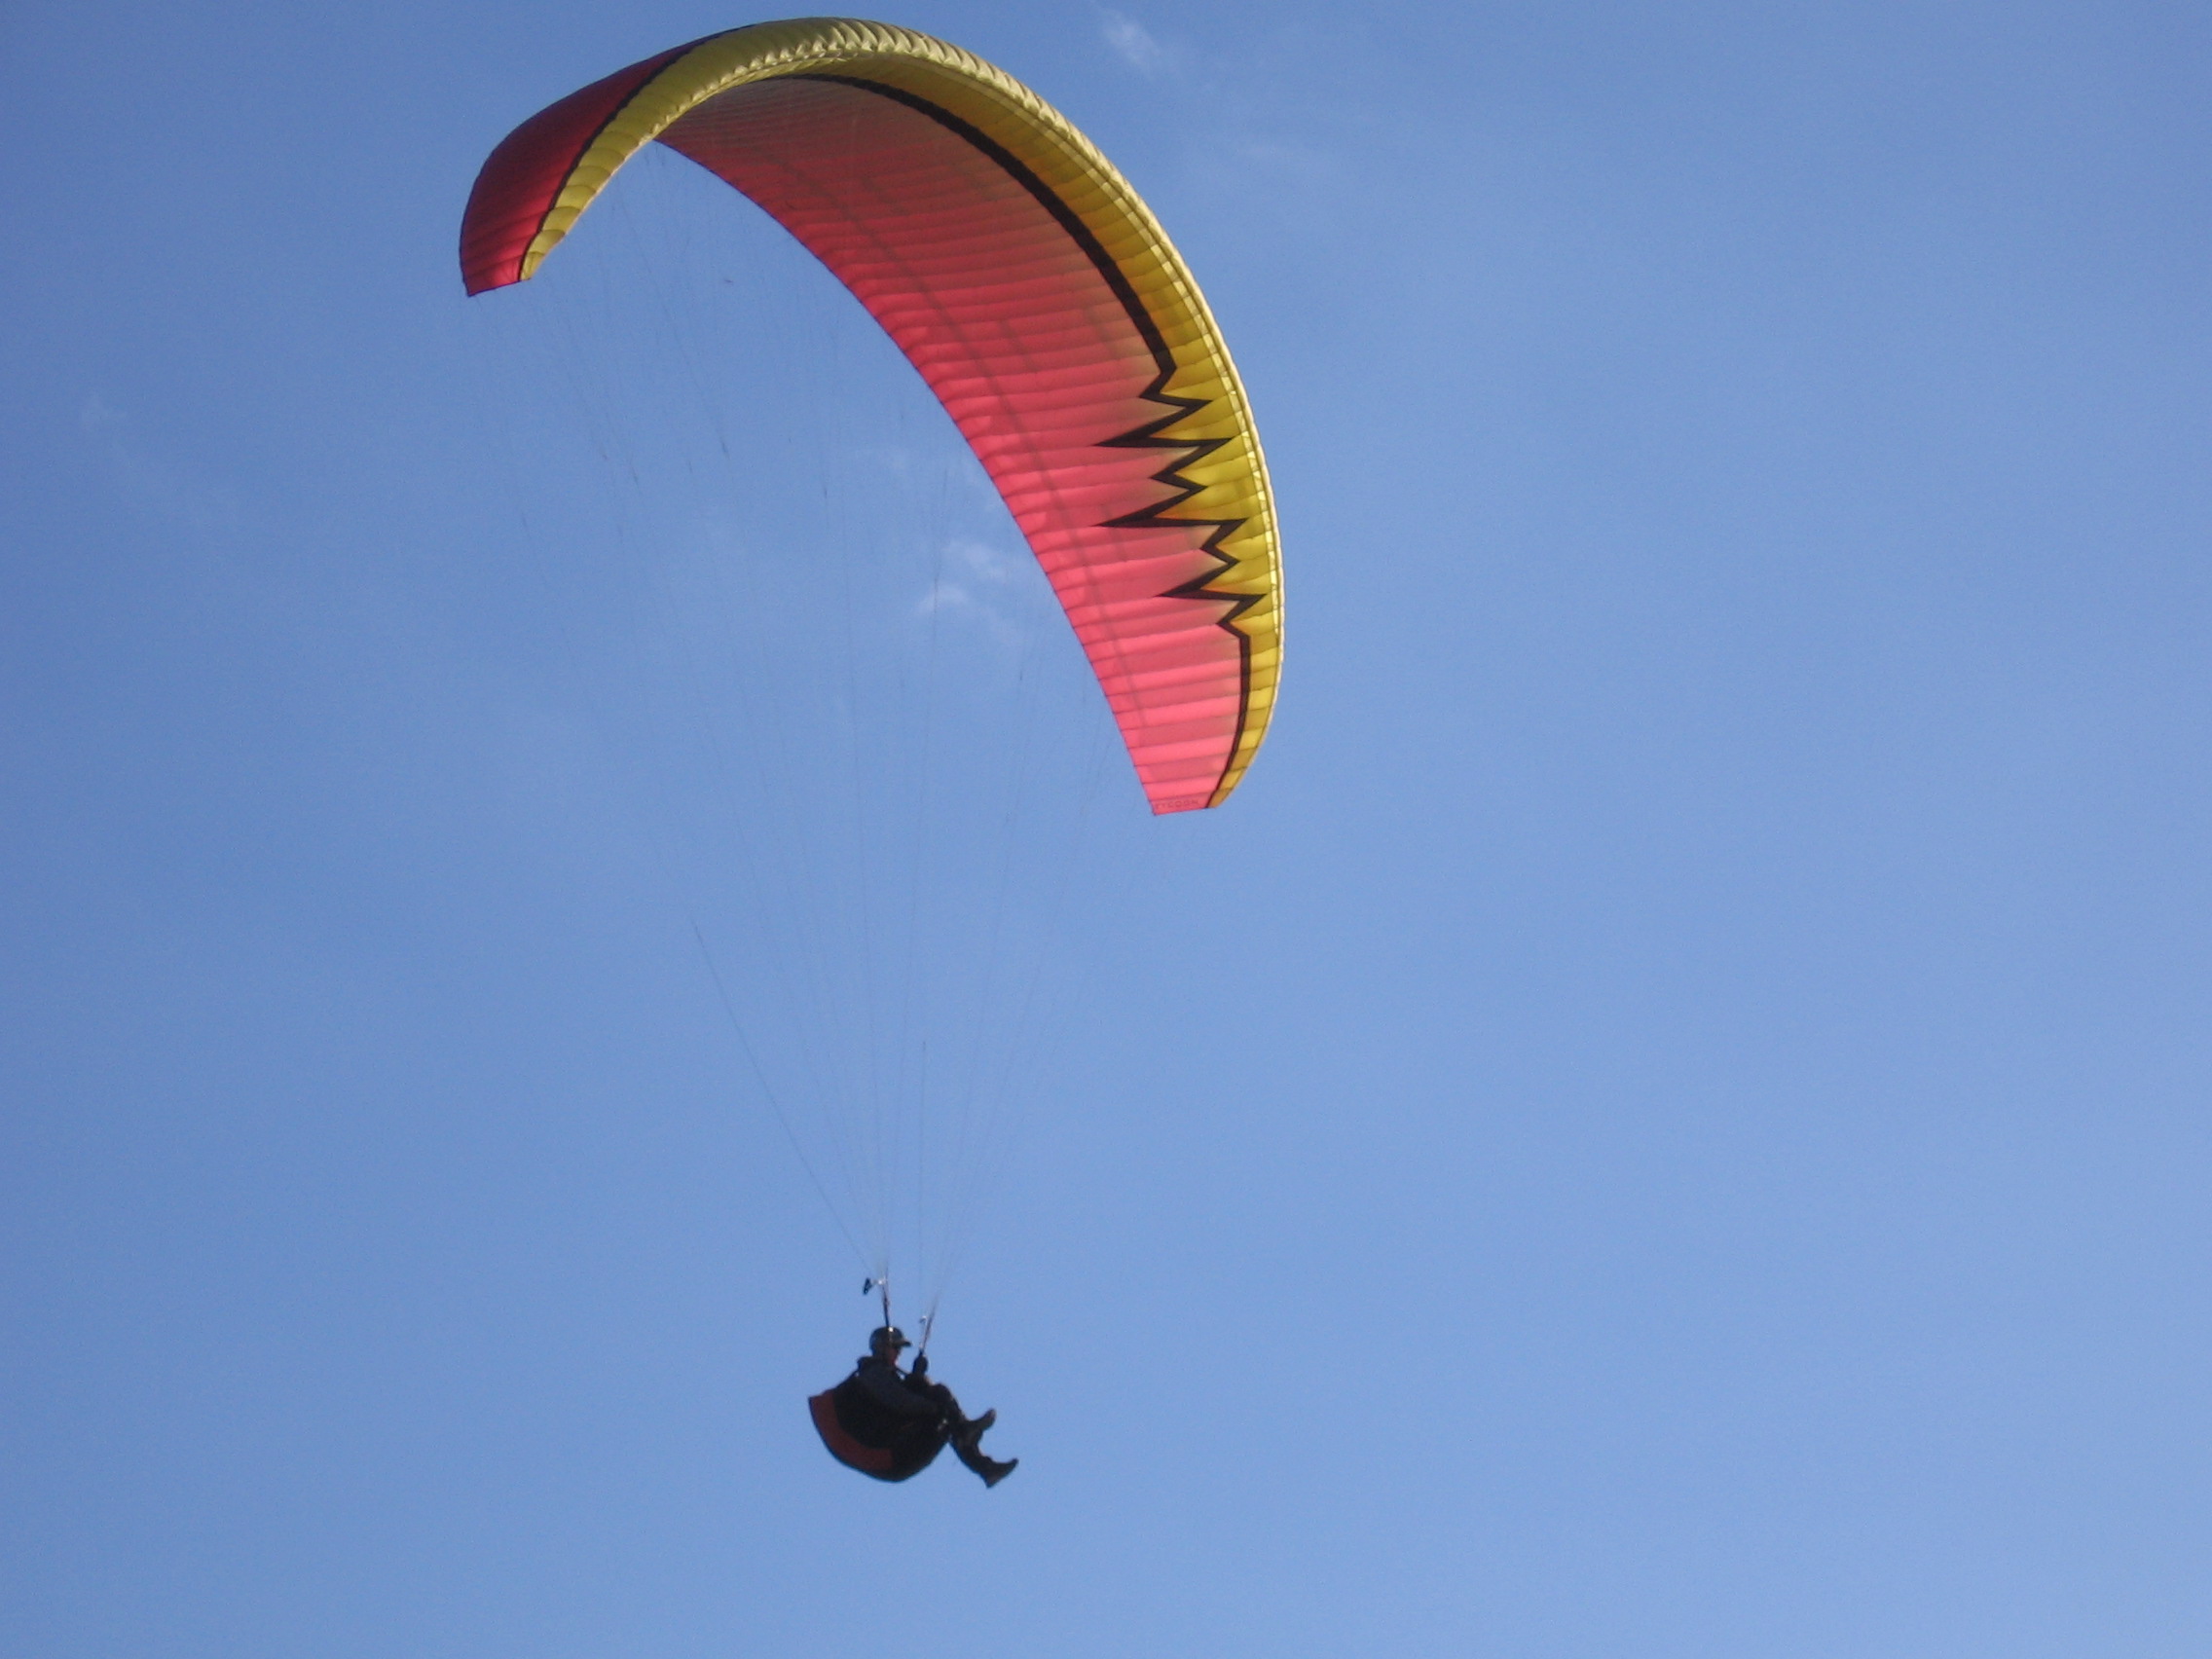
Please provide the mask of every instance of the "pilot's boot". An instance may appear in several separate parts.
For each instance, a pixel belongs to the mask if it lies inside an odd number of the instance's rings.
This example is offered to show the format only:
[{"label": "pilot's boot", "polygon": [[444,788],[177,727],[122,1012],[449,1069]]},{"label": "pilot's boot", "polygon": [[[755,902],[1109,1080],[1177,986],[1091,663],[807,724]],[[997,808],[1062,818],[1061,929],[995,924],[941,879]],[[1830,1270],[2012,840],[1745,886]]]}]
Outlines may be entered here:
[{"label": "pilot's boot", "polygon": [[967,1420],[959,1431],[960,1435],[972,1443],[979,1439],[980,1435],[994,1424],[996,1419],[995,1408],[987,1410],[977,1418]]},{"label": "pilot's boot", "polygon": [[963,1464],[980,1477],[988,1488],[994,1486],[1015,1467],[1018,1459],[999,1461],[982,1453],[977,1442],[981,1424],[987,1422],[987,1419],[974,1420],[951,1444],[955,1455]]}]

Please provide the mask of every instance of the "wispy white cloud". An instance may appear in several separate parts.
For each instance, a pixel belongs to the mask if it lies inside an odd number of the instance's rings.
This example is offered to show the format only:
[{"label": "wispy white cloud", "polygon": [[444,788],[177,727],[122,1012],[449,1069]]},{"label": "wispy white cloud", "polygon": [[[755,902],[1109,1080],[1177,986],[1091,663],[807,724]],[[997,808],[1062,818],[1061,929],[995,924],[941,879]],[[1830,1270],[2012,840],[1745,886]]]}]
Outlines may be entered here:
[{"label": "wispy white cloud", "polygon": [[1130,66],[1149,78],[1158,78],[1172,72],[1179,66],[1179,55],[1160,42],[1137,20],[1120,12],[1105,10],[1102,18],[1103,35],[1110,47]]},{"label": "wispy white cloud", "polygon": [[148,449],[132,439],[127,418],[95,391],[86,394],[78,409],[78,425],[104,453],[109,473],[119,488],[156,518],[196,532],[214,533],[234,531],[243,523],[242,505],[235,490],[209,480],[199,469]]},{"label": "wispy white cloud", "polygon": [[1017,613],[1024,606],[1023,589],[1033,582],[1042,583],[1043,576],[1027,554],[1016,554],[977,539],[957,537],[945,542],[943,569],[914,611],[920,617],[966,616],[981,624],[1001,645],[1015,645],[1027,636]]},{"label": "wispy white cloud", "polygon": [[1195,161],[1193,170],[1218,188],[1247,190],[1260,185],[1270,191],[1269,200],[1280,211],[1287,211],[1304,203],[1306,210],[1322,216],[1334,215],[1350,171],[1341,154],[1301,141],[1227,136]]},{"label": "wispy white cloud", "polygon": [[979,580],[1001,587],[1021,581],[1034,568],[1026,555],[1014,553],[980,540],[965,537],[956,537],[946,543],[946,551],[949,558]]},{"label": "wispy white cloud", "polygon": [[1256,184],[1309,188],[1342,186],[1347,169],[1340,156],[1317,147],[1302,135],[1280,138],[1251,131],[1238,110],[1242,100],[1213,86],[1212,73],[1218,66],[1183,44],[1159,38],[1136,18],[1119,10],[1099,9],[1102,38],[1124,63],[1151,81],[1175,81],[1183,92],[1211,91],[1206,113],[1192,130],[1192,169],[1219,186],[1247,189]]}]

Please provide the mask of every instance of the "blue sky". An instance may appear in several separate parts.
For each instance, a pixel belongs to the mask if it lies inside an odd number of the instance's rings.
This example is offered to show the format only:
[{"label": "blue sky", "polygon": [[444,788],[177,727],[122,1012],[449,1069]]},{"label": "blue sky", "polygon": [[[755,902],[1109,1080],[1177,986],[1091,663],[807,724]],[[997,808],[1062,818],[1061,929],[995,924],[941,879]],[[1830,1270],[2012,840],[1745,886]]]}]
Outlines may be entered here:
[{"label": "blue sky", "polygon": [[[0,402],[0,1642],[12,1656],[940,1654],[2197,1656],[2212,1642],[2208,1084],[2208,212],[2206,20],[2178,6],[927,6],[890,18],[977,51],[1061,106],[1142,189],[1206,286],[1254,398],[1285,525],[1289,641],[1281,714],[1248,783],[1225,811],[1158,825],[1107,791],[1058,926],[1075,985],[948,1308],[938,1363],[1023,1469],[989,1494],[953,1466],[892,1490],[837,1470],[807,1432],[801,1400],[848,1366],[868,1322],[849,1252],[747,1078],[691,929],[760,997],[714,840],[734,804],[688,790],[651,606],[721,535],[713,494],[567,460],[604,416],[663,457],[650,399],[562,402],[560,328],[587,333],[668,195],[646,179],[560,292],[462,301],[452,242],[475,166],[511,125],[586,80],[748,17],[690,4],[57,7],[0,12],[9,371]],[[748,309],[699,319],[730,351],[721,407],[759,423],[761,535],[964,549],[980,585],[1012,535],[849,302],[752,226],[718,251]],[[834,395],[789,347],[830,344]]]}]

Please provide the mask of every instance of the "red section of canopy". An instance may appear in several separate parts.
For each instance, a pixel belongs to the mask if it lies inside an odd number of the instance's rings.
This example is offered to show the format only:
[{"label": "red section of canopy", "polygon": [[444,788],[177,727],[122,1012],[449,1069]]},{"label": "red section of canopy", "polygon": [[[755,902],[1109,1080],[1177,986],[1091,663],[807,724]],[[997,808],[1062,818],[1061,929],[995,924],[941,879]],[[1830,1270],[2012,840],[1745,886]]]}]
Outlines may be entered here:
[{"label": "red section of canopy", "polygon": [[1215,574],[1225,562],[1203,548],[1213,524],[1114,523],[1162,507],[1185,494],[1156,476],[1187,459],[1186,448],[1115,445],[1113,440],[1159,424],[1174,407],[1145,394],[1164,366],[1106,273],[1024,181],[951,126],[892,96],[846,83],[786,78],[746,85],[702,103],[663,131],[661,140],[720,176],[780,221],[866,305],[932,387],[990,474],[1050,578],[1105,691],[1156,812],[1204,806],[1231,759],[1243,709],[1243,640],[1222,624],[1235,602],[1170,595]]},{"label": "red section of canopy", "polygon": [[523,259],[572,169],[589,144],[637,91],[668,64],[692,50],[688,44],[615,73],[556,102],[512,131],[488,158],[473,187],[463,220],[461,258],[465,289],[470,295],[519,281]]}]

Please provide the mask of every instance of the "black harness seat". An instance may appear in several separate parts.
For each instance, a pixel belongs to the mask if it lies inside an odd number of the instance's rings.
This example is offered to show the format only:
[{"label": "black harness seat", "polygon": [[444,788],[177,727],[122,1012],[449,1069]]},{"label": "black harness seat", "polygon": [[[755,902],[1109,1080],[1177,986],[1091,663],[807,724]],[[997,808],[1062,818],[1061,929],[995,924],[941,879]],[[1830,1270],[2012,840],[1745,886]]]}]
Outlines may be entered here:
[{"label": "black harness seat", "polygon": [[828,1452],[842,1464],[886,1483],[905,1481],[928,1467],[946,1442],[941,1419],[898,1416],[870,1395],[858,1373],[829,1390],[808,1399],[813,1422]]}]

